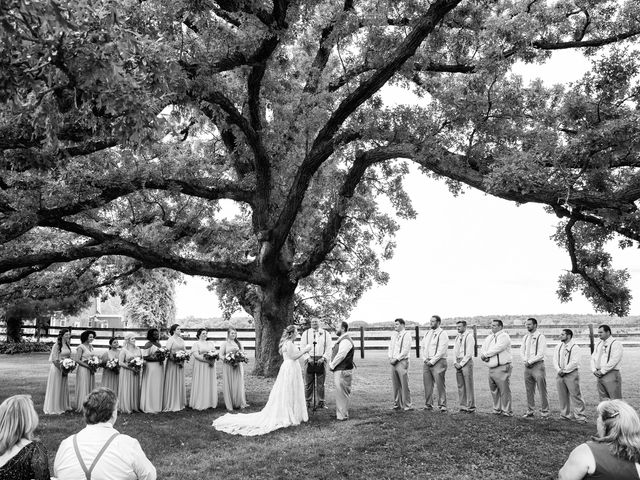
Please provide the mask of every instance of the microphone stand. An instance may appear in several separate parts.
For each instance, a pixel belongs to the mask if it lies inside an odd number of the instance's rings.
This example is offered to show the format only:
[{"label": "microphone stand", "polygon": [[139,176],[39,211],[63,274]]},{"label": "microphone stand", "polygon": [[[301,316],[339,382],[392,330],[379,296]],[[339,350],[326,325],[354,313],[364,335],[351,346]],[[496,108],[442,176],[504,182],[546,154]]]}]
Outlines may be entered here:
[{"label": "microphone stand", "polygon": [[316,412],[317,408],[316,399],[316,389],[317,373],[316,368],[317,370],[316,355],[316,346],[317,342],[315,339],[315,334],[314,332],[313,351],[313,365],[314,365],[312,377],[312,389],[313,405],[312,412]]}]

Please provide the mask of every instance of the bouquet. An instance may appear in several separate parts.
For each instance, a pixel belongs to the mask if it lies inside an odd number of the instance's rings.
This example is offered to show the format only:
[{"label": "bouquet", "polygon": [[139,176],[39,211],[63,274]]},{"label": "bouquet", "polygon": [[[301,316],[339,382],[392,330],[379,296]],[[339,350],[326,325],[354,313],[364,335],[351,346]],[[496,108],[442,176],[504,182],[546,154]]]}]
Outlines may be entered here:
[{"label": "bouquet", "polygon": [[188,352],[184,350],[180,350],[173,354],[172,358],[175,363],[181,368],[185,367],[184,366],[184,363],[188,361],[190,356]]},{"label": "bouquet", "polygon": [[227,353],[223,361],[229,364],[234,367],[237,367],[240,363],[245,362],[243,363],[248,363],[248,358],[242,351],[238,350],[236,351]]},{"label": "bouquet", "polygon": [[110,359],[104,364],[104,368],[107,369],[116,374],[118,374],[120,368],[119,363],[117,359]]},{"label": "bouquet", "polygon": [[[208,361],[214,361],[219,359],[219,354],[215,350],[211,350],[206,352],[203,354],[204,359]],[[209,363],[210,367],[214,367],[212,363]]]},{"label": "bouquet", "polygon": [[130,360],[129,359],[128,366],[132,369],[133,369],[134,373],[137,374],[141,371],[144,363],[144,360],[140,357],[135,357]]},{"label": "bouquet", "polygon": [[76,362],[70,358],[64,358],[60,363],[62,374],[64,376],[68,375],[69,372],[73,371],[76,367]]},{"label": "bouquet", "polygon": [[88,362],[86,362],[91,373],[95,373],[100,366],[101,368],[101,363],[100,359],[96,356],[93,356],[86,361]]},{"label": "bouquet", "polygon": [[167,359],[170,355],[170,351],[166,348],[165,347],[161,347],[156,350],[154,354],[157,360],[159,361],[163,361]]}]

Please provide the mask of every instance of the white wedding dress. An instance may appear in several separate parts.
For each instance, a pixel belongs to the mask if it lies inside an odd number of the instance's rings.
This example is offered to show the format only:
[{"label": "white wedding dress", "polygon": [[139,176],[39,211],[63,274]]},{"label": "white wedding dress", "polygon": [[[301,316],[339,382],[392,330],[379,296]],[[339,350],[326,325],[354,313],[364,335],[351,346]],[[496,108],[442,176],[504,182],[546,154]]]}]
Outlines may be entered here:
[{"label": "white wedding dress", "polygon": [[278,429],[296,425],[308,421],[308,414],[306,406],[303,381],[301,367],[297,359],[301,352],[290,340],[283,345],[282,355],[284,359],[266,404],[260,412],[245,414],[226,414],[215,420],[212,425],[216,429],[227,433],[248,436],[262,435]]}]

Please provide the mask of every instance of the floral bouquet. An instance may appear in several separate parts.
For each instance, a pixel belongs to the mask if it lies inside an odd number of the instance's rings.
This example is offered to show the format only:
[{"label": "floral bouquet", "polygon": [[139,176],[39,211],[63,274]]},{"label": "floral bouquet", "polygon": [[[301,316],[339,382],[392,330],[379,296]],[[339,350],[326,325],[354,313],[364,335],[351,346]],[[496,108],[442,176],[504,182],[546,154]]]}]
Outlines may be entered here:
[{"label": "floral bouquet", "polygon": [[92,356],[86,362],[91,373],[95,373],[96,372],[98,368],[102,366],[101,360],[96,356]]},{"label": "floral bouquet", "polygon": [[166,348],[165,347],[161,347],[156,350],[154,354],[157,360],[159,361],[163,361],[167,359],[170,355],[170,351]]},{"label": "floral bouquet", "polygon": [[63,376],[66,376],[76,368],[76,362],[70,358],[64,358],[60,363],[61,370]]},{"label": "floral bouquet", "polygon": [[128,366],[133,370],[135,374],[137,374],[141,371],[144,364],[144,360],[140,357],[135,357],[128,361]]},{"label": "floral bouquet", "polygon": [[224,362],[229,364],[234,367],[237,367],[240,363],[245,362],[243,363],[248,363],[248,358],[242,351],[238,350],[234,352],[230,352],[225,355]]},{"label": "floral bouquet", "polygon": [[[204,359],[208,361],[214,361],[219,359],[219,354],[215,350],[211,350],[206,352],[203,354]],[[212,363],[210,363],[210,367],[214,367]]]},{"label": "floral bouquet", "polygon": [[110,359],[104,364],[104,368],[107,369],[116,374],[118,374],[120,368],[119,363],[117,359]]},{"label": "floral bouquet", "polygon": [[189,361],[190,354],[186,351],[185,350],[182,350],[175,352],[172,357],[173,361],[179,366],[177,367],[183,368],[185,362]]}]

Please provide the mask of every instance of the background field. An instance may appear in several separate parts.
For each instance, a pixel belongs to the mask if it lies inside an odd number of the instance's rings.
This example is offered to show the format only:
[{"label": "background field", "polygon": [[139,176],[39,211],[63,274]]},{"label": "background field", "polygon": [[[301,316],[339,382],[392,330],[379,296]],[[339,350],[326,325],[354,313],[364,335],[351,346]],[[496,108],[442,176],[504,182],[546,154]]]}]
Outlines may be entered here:
[{"label": "background field", "polygon": [[[523,368],[515,355],[512,382],[515,419],[492,416],[486,368],[478,359],[475,363],[475,379],[478,413],[473,415],[455,413],[458,405],[454,371],[451,365],[447,373],[449,413],[414,411],[401,413],[390,410],[391,394],[388,366],[383,352],[367,352],[367,359],[357,360],[350,422],[335,422],[333,409],[333,380],[331,374],[327,376],[327,397],[330,409],[316,412],[307,424],[255,438],[236,437],[214,431],[210,426],[212,420],[224,412],[224,407],[203,412],[188,409],[180,413],[120,415],[116,429],[137,438],[158,470],[159,479],[207,479],[286,478],[329,479],[391,478],[468,479],[483,478],[506,479],[553,479],[572,448],[594,433],[593,414],[597,401],[594,377],[588,372],[588,355],[583,355],[581,383],[590,421],[586,426],[558,420],[555,374],[547,357],[547,377],[553,418],[529,420],[518,418],[525,410]],[[0,356],[0,400],[17,393],[31,393],[41,414],[48,369],[47,354]],[[60,416],[41,416],[38,434],[47,446],[52,464],[59,441],[85,426],[81,415],[68,413]],[[640,405],[640,349],[626,348],[622,373],[624,398],[636,408]],[[246,384],[250,412],[260,410],[267,399],[273,380],[247,375]],[[410,385],[414,403],[419,408],[424,402],[420,359],[411,358]],[[187,384],[190,388],[191,372],[187,365]]]}]

